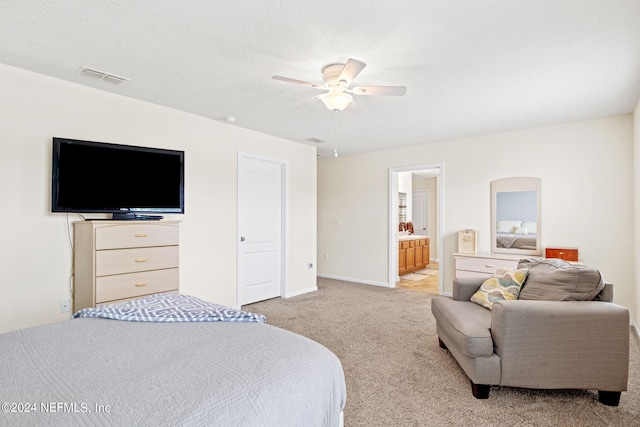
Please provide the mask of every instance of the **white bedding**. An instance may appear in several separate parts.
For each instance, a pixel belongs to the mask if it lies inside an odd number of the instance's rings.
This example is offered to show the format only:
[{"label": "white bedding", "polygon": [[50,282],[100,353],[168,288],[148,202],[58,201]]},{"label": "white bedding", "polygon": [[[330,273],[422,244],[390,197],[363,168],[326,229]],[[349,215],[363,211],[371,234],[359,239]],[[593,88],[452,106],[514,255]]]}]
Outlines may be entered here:
[{"label": "white bedding", "polygon": [[0,401],[9,403],[0,414],[0,425],[167,426],[338,426],[346,397],[345,381],[341,364],[333,353],[318,343],[294,333],[261,323],[148,323],[89,318],[80,318],[0,335]]},{"label": "white bedding", "polygon": [[500,248],[528,249],[536,247],[537,243],[535,234],[527,234],[507,233],[497,232],[496,237],[497,247]]}]

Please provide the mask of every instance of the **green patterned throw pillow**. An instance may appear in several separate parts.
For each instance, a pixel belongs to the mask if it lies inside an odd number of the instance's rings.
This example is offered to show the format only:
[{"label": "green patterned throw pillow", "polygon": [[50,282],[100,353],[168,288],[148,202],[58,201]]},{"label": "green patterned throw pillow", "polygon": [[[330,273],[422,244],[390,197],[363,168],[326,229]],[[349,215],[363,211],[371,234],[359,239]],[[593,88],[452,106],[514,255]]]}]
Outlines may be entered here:
[{"label": "green patterned throw pillow", "polygon": [[494,302],[505,300],[517,300],[521,288],[528,274],[528,269],[511,270],[506,268],[501,268],[495,271],[494,276],[484,281],[478,291],[473,294],[470,300],[491,310]]}]

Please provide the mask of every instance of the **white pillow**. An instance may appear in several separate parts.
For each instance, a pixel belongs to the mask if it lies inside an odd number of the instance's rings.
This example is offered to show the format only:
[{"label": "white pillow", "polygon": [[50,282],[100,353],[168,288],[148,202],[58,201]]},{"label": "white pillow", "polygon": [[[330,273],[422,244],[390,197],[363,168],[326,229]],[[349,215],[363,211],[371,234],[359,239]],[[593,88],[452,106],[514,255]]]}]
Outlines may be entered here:
[{"label": "white pillow", "polygon": [[515,229],[522,226],[522,221],[504,220],[500,220],[498,221],[497,222],[497,230],[495,231],[500,232],[511,233],[515,232]]},{"label": "white pillow", "polygon": [[528,230],[527,227],[523,226],[519,227],[515,227],[514,232],[514,233],[519,234],[528,234]]},{"label": "white pillow", "polygon": [[536,234],[537,232],[537,224],[536,222],[528,221],[524,221],[523,223],[523,227],[526,228],[528,234]]}]

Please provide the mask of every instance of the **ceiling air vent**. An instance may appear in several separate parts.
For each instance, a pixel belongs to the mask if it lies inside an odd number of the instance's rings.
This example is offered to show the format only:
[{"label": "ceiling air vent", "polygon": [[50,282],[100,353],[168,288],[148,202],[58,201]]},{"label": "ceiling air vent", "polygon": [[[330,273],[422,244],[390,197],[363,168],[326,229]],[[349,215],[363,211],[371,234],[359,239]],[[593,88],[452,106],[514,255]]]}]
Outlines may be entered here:
[{"label": "ceiling air vent", "polygon": [[80,72],[83,75],[91,78],[96,79],[115,84],[120,84],[130,79],[95,69],[89,67],[83,66]]},{"label": "ceiling air vent", "polygon": [[326,141],[316,137],[311,137],[306,139],[308,140],[306,141],[313,143],[318,144],[326,142]]}]

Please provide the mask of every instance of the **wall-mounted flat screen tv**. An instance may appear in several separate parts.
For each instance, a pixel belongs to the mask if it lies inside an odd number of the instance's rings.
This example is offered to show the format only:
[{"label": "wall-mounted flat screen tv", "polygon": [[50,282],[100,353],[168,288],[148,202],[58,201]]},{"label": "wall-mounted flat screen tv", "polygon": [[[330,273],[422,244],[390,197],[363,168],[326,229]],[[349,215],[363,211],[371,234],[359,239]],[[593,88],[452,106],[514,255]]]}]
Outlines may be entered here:
[{"label": "wall-mounted flat screen tv", "polygon": [[112,213],[112,219],[157,219],[162,218],[157,213],[184,214],[184,151],[125,145],[53,137],[52,172],[52,212],[101,213]]}]

